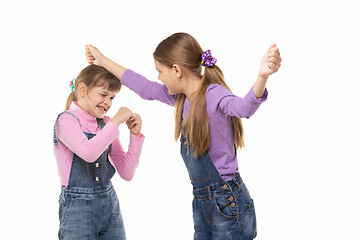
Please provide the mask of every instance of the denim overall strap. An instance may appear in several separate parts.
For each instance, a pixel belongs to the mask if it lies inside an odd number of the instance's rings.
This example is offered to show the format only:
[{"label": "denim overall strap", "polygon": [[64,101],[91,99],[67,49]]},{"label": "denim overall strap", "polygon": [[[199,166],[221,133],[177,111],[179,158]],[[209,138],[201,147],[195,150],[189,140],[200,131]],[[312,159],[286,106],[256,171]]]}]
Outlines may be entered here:
[{"label": "denim overall strap", "polygon": [[214,164],[208,151],[197,157],[194,156],[194,148],[190,145],[185,137],[181,135],[181,153],[193,186],[193,211],[194,227],[195,231],[194,235],[194,239],[207,239],[222,240],[226,239],[233,240],[250,240],[256,237],[257,232],[256,227],[256,218],[253,201],[250,196],[248,191],[238,172],[231,181],[225,181],[220,175]]},{"label": "denim overall strap", "polygon": [[[71,167],[68,185],[67,190],[71,190],[77,192],[94,192],[98,191],[102,189],[108,189],[111,184],[110,180],[116,172],[115,169],[108,159],[108,155],[111,148],[111,143],[106,150],[98,157],[96,161],[91,163],[87,162],[80,157],[74,153]],[[59,114],[54,125],[54,145],[57,146],[59,145],[58,139],[56,133],[56,126],[58,119],[60,115],[66,113],[71,115],[77,119],[81,128],[81,122],[75,115],[70,112],[65,111]],[[106,124],[103,119],[97,119],[97,122],[101,130]],[[89,140],[97,135],[93,133],[84,132],[85,135]]]},{"label": "denim overall strap", "polygon": [[208,151],[201,155],[199,155],[196,159],[194,155],[194,150],[193,146],[190,146],[186,138],[182,135],[180,139],[181,143],[181,154],[183,158],[185,164],[192,184],[195,190],[198,190],[210,187],[217,187],[217,185],[222,185],[227,184],[226,182],[220,175],[214,164]]},{"label": "denim overall strap", "polygon": [[102,117],[101,119],[99,118],[95,119],[97,120],[97,123],[101,130],[102,128],[103,130],[103,128],[106,124],[103,119]]},{"label": "denim overall strap", "polygon": [[54,124],[53,134],[53,138],[54,146],[58,146],[59,145],[57,136],[56,131],[56,125],[58,120],[61,115],[65,113],[68,114],[69,114],[76,118],[80,125],[81,128],[81,124],[80,121],[75,115],[70,112],[66,111],[65,111],[61,113],[60,113],[57,118]]},{"label": "denim overall strap", "polygon": [[[106,190],[111,183],[110,181],[115,173],[115,169],[108,159],[108,155],[111,148],[111,143],[106,150],[99,156],[95,162],[90,163],[85,161],[74,153],[67,190],[70,190],[80,192],[84,191],[89,192],[89,191],[94,192],[98,191],[102,189]],[[96,134],[84,132],[89,140],[95,136]]]}]

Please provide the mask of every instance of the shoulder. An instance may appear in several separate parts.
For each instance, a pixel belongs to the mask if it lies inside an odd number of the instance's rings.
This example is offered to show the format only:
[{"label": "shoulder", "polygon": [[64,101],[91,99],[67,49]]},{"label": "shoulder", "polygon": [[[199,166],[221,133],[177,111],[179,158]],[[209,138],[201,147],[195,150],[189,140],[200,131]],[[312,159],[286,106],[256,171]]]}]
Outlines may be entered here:
[{"label": "shoulder", "polygon": [[218,103],[223,98],[228,95],[231,95],[231,92],[225,87],[218,84],[211,84],[207,89],[206,98],[206,102],[209,103]]},{"label": "shoulder", "polygon": [[224,92],[229,92],[229,90],[225,87],[221,85],[217,84],[213,84],[209,85],[207,89],[207,93],[211,93],[209,92],[213,93],[211,94]]},{"label": "shoulder", "polygon": [[57,121],[59,125],[66,124],[74,124],[81,125],[79,118],[77,117],[75,112],[70,110],[68,110],[63,112],[58,115]]}]

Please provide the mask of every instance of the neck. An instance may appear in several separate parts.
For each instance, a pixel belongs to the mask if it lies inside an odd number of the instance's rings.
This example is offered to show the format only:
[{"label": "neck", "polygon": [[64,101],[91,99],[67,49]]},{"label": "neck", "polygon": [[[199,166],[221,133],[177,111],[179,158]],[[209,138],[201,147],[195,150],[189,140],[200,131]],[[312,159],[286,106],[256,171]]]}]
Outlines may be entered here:
[{"label": "neck", "polygon": [[85,111],[87,110],[85,109],[83,101],[81,101],[80,98],[77,102],[77,106],[85,112],[90,115],[91,114],[87,112],[89,111]]},{"label": "neck", "polygon": [[198,78],[194,77],[196,78],[186,79],[185,82],[185,86],[186,86],[184,90],[184,94],[186,95],[186,99],[190,102],[192,101],[194,97],[194,93],[196,93],[200,87],[202,83],[202,78]]}]

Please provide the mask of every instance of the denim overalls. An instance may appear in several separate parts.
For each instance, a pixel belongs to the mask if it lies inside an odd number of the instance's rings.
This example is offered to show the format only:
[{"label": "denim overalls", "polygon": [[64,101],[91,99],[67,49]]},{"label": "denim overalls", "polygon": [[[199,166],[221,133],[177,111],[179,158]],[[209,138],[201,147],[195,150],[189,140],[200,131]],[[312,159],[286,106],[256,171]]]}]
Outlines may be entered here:
[{"label": "denim overalls", "polygon": [[[102,239],[121,240],[126,239],[125,234],[122,217],[120,210],[118,198],[110,180],[115,173],[115,169],[108,159],[108,155],[111,147],[111,144],[99,157],[95,162],[91,163],[86,162],[74,153],[70,173],[67,189],[62,187],[59,199],[59,213],[60,227],[58,235],[59,239],[88,240]],[[58,146],[58,140],[56,134],[56,120],[54,128],[54,145]],[[106,125],[103,119],[97,119],[99,125],[101,129]],[[96,134],[84,132],[88,139],[93,138]],[[66,113],[75,117],[81,126],[79,119],[71,113],[65,111],[59,115]]]},{"label": "denim overalls", "polygon": [[256,228],[256,219],[254,205],[248,191],[239,174],[239,173],[230,181],[226,181],[221,177],[213,163],[208,151],[195,159],[193,147],[189,147],[187,139],[181,135],[181,153],[189,174],[193,188],[193,216],[195,233],[194,234],[194,239],[197,240],[219,239],[223,240],[228,239],[249,240],[255,238],[257,233]]}]

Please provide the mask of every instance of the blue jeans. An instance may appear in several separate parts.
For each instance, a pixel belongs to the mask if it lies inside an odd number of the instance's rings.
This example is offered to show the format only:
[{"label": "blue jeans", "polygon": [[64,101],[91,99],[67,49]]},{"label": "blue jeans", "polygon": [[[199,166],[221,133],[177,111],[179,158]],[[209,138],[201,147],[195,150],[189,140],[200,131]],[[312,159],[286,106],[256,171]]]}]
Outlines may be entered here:
[{"label": "blue jeans", "polygon": [[106,240],[121,240],[126,239],[122,216],[120,211],[119,202],[114,188],[110,185],[105,191],[88,193],[69,191],[64,188],[62,190],[59,201],[59,216],[60,222],[59,239],[65,240],[99,240],[97,239]]},{"label": "blue jeans", "polygon": [[232,180],[228,182],[229,184],[225,190],[224,185],[214,185],[210,194],[207,189],[203,191],[194,190],[193,211],[194,229],[195,227],[194,240],[218,239],[224,240],[228,239],[251,240],[257,236],[255,208],[253,201],[245,185],[242,181],[239,175]]},{"label": "blue jeans", "polygon": [[[110,144],[107,149],[101,154],[95,162],[91,163],[86,162],[74,153],[67,188],[62,188],[59,200],[59,218],[60,222],[59,235],[59,239],[64,240],[115,240],[126,240],[122,216],[120,211],[119,202],[114,189],[111,183],[111,179],[115,173],[115,169],[109,160],[108,156],[111,146]],[[54,127],[54,147],[58,146],[59,142],[56,133],[56,121]],[[96,136],[96,134],[85,132],[83,133],[89,140]],[[103,119],[97,119],[99,125],[101,129],[106,125]],[[71,115],[78,120],[80,127],[81,125],[80,120],[73,114],[65,111],[58,116],[65,113]]]},{"label": "blue jeans", "polygon": [[196,240],[220,239],[223,240],[251,240],[256,237],[257,233],[256,222],[256,218],[253,200],[250,196],[249,192],[241,178],[238,172],[231,181],[226,181],[221,177],[214,164],[208,151],[201,155],[195,157],[193,147],[188,145],[188,142],[184,136],[181,136],[181,154],[187,169],[193,188],[193,192],[194,198],[193,202],[194,238]]}]

